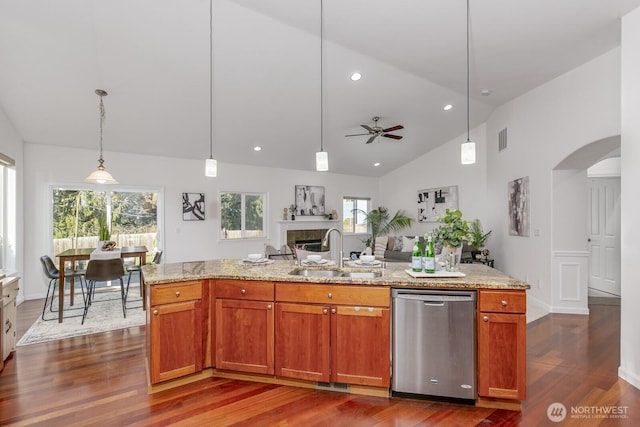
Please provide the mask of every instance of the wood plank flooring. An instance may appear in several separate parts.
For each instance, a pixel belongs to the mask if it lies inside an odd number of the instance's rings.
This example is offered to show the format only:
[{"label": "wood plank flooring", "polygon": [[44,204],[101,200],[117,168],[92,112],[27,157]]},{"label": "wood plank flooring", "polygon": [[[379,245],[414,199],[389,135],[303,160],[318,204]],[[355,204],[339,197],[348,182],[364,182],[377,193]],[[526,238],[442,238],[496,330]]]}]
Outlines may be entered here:
[{"label": "wood plank flooring", "polygon": [[[144,326],[54,342],[20,347],[0,375],[0,425],[85,426],[146,426],[150,425],[207,426],[465,426],[625,425],[640,425],[640,391],[618,378],[620,307],[593,305],[590,316],[549,315],[528,325],[528,395],[522,412],[487,409],[429,401],[379,398],[215,378],[208,379],[151,395],[147,393],[144,351]],[[559,401],[570,411],[572,407],[627,406],[627,419],[603,418],[573,419],[569,417],[559,424],[552,423],[546,416],[548,405]],[[22,335],[40,313],[42,301],[27,301],[18,308],[18,335]]]}]

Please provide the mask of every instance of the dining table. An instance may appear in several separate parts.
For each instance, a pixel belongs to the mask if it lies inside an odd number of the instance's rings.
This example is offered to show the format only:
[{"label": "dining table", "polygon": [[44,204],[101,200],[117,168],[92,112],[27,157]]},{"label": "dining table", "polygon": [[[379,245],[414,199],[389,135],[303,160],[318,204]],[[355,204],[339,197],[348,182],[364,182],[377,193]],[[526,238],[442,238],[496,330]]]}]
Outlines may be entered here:
[{"label": "dining table", "polygon": [[[86,260],[90,260],[92,254],[97,248],[78,248],[74,249],[68,249],[56,255],[59,260],[59,296],[58,319],[59,324],[63,322],[64,297],[65,269],[66,263],[69,262],[71,270],[75,270],[75,265],[76,261]],[[146,265],[146,255],[148,251],[147,246],[123,246],[120,251],[121,258],[139,258],[139,262],[141,266]],[[142,301],[142,308],[146,310],[145,288],[142,275],[140,275],[140,281]],[[70,276],[70,305],[74,305],[74,277]]]}]

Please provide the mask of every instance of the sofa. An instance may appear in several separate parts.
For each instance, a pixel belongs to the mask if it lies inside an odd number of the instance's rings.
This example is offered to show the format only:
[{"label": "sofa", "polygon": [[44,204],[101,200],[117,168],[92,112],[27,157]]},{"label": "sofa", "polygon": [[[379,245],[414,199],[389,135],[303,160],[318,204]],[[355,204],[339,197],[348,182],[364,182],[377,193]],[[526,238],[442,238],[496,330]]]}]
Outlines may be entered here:
[{"label": "sofa", "polygon": [[[415,236],[401,236],[380,236],[376,238],[374,249],[374,256],[378,259],[388,262],[406,262],[410,264]],[[471,258],[471,247],[464,241],[462,252],[461,259]],[[443,245],[439,242],[434,245],[436,254],[440,254]],[[425,240],[423,236],[419,236],[419,243],[424,250],[425,244]]]}]

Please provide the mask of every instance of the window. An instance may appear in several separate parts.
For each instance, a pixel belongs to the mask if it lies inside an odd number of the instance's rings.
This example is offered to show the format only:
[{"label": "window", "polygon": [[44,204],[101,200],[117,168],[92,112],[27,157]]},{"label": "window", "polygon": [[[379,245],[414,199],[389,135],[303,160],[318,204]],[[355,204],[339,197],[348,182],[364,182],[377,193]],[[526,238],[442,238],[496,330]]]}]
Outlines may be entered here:
[{"label": "window", "polygon": [[145,246],[151,251],[158,246],[158,193],[151,191],[103,191],[75,188],[58,188],[52,188],[53,250],[55,254],[71,248],[89,248],[97,246],[99,238],[98,218],[105,216],[111,233],[110,239],[116,242],[118,246]]},{"label": "window", "polygon": [[16,229],[16,180],[15,161],[12,159],[0,153],[0,275],[9,274],[16,272],[16,240],[17,236]]},{"label": "window", "polygon": [[371,202],[369,198],[345,197],[343,199],[343,233],[368,233],[368,225],[366,221],[366,216],[369,212],[371,208]]},{"label": "window", "polygon": [[220,195],[221,239],[262,238],[266,237],[266,220],[265,216],[266,208],[266,195],[259,193],[223,192]]}]

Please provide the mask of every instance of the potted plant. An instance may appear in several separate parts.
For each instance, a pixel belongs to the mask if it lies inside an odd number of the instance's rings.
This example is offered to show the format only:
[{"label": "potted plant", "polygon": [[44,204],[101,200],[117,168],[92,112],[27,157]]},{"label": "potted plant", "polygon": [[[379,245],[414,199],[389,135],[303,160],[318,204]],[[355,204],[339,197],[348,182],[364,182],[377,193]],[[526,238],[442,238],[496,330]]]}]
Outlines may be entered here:
[{"label": "potted plant", "polygon": [[107,225],[106,215],[103,214],[98,217],[99,235],[99,241],[101,242],[105,242],[110,240],[110,233],[109,229]]},{"label": "potted plant", "polygon": [[[467,221],[463,219],[461,211],[457,209],[455,210],[446,209],[445,213],[437,219],[442,224],[432,232],[434,242],[442,242],[443,246],[443,254],[445,257],[452,256],[454,257],[446,260],[450,271],[456,271],[460,258],[463,242],[469,235],[469,225]],[[425,233],[425,239],[427,239],[429,233]]]},{"label": "potted plant", "polygon": [[471,224],[469,236],[469,244],[472,248],[472,257],[476,258],[480,255],[481,251],[485,245],[486,241],[490,235],[492,231],[484,233],[479,219],[475,219]]},{"label": "potted plant", "polygon": [[359,209],[354,209],[354,213],[361,213],[365,215],[365,221],[369,224],[371,235],[362,241],[364,242],[366,247],[370,247],[373,251],[374,249],[376,237],[386,235],[393,232],[398,232],[411,226],[413,219],[406,216],[403,210],[398,210],[392,217],[386,207],[379,207],[368,212],[368,213]]}]

